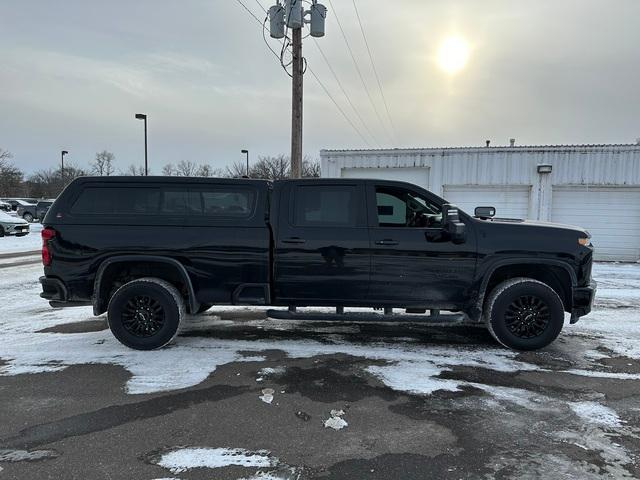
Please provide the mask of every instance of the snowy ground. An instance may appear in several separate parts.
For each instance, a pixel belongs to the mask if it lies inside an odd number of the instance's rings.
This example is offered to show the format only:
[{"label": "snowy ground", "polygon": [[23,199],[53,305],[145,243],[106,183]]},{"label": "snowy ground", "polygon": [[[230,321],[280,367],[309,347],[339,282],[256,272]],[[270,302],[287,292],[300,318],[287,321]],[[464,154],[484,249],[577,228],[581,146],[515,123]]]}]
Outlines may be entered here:
[{"label": "snowy ground", "polygon": [[102,318],[93,319],[90,308],[55,310],[38,297],[40,265],[10,266],[16,259],[0,259],[0,467],[0,478],[178,478],[182,479],[399,478],[637,478],[640,474],[640,286],[640,265],[598,264],[593,271],[599,285],[596,311],[573,326],[567,325],[560,339],[544,351],[521,354],[497,347],[483,328],[441,327],[406,324],[369,324],[296,322],[268,320],[261,309],[230,308],[191,318],[174,345],[158,352],[135,352],[114,341]]},{"label": "snowy ground", "polygon": [[18,237],[14,235],[2,237],[0,239],[0,255],[8,253],[31,251],[37,250],[41,248],[41,240],[40,233],[42,229],[42,225],[39,223],[30,223],[30,233],[27,235],[22,237]]}]

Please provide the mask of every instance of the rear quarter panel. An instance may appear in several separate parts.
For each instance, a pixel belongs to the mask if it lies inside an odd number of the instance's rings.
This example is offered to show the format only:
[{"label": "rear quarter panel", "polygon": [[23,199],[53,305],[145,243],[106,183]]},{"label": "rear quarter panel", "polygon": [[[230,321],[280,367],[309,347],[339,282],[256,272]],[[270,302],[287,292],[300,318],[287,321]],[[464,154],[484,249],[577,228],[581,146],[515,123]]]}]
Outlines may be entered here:
[{"label": "rear quarter panel", "polygon": [[113,217],[105,216],[74,216],[69,213],[70,207],[83,185],[75,185],[72,190],[65,190],[65,194],[49,209],[43,225],[56,229],[57,235],[50,243],[53,260],[50,267],[45,267],[45,275],[61,279],[67,286],[71,300],[91,300],[96,274],[101,264],[107,259],[128,254],[158,256],[175,259],[185,266],[195,290],[197,300],[201,303],[230,303],[233,291],[240,283],[269,283],[269,269],[270,232],[265,219],[265,207],[267,203],[267,186],[255,185],[258,192],[254,216],[249,219],[217,222],[211,221],[199,222],[184,216],[165,216],[154,218],[133,215]]}]

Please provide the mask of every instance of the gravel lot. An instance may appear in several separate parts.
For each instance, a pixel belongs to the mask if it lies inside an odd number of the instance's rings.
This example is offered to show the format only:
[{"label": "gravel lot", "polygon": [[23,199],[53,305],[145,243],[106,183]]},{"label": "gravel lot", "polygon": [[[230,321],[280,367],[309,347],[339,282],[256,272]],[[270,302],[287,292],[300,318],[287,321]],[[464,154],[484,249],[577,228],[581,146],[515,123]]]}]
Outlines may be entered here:
[{"label": "gravel lot", "polygon": [[483,328],[427,326],[407,323],[387,324],[269,321],[262,309],[226,308],[191,318],[176,342],[162,351],[136,352],[119,345],[109,333],[104,317],[93,318],[89,308],[54,310],[38,297],[40,268],[33,255],[0,259],[0,479],[267,479],[582,478],[640,478],[640,265],[599,264],[594,269],[599,288],[596,311],[573,326],[567,325],[559,340],[542,352],[518,353],[499,348]]}]

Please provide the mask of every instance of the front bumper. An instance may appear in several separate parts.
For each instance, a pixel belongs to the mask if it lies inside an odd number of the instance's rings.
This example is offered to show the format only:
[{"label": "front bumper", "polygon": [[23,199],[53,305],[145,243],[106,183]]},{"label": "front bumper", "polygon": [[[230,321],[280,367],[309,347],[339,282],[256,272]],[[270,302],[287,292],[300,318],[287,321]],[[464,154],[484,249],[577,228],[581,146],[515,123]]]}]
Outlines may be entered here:
[{"label": "front bumper", "polygon": [[589,314],[592,308],[597,288],[597,284],[593,279],[588,286],[580,287],[573,287],[572,292],[572,300],[571,323],[572,324],[576,323],[580,317]]},{"label": "front bumper", "polygon": [[2,226],[6,235],[14,235],[23,234],[25,235],[29,233],[30,229],[29,224],[6,224]]}]

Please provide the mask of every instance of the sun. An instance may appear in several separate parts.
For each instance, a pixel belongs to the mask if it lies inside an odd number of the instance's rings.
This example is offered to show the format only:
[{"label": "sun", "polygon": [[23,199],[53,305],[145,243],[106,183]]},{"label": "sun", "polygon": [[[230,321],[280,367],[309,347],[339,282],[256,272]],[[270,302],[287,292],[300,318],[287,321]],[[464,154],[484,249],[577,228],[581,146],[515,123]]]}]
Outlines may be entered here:
[{"label": "sun", "polygon": [[466,65],[468,61],[470,52],[469,44],[462,38],[458,36],[451,36],[444,39],[438,50],[437,57],[438,66],[445,72],[449,74],[455,74],[461,71]]}]

